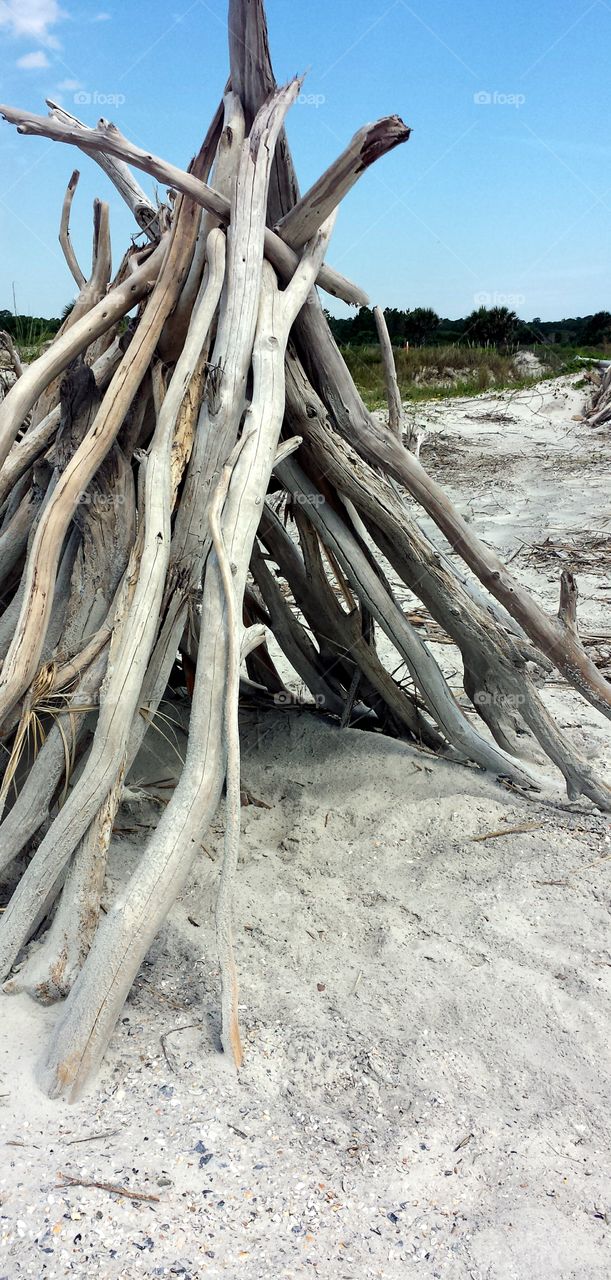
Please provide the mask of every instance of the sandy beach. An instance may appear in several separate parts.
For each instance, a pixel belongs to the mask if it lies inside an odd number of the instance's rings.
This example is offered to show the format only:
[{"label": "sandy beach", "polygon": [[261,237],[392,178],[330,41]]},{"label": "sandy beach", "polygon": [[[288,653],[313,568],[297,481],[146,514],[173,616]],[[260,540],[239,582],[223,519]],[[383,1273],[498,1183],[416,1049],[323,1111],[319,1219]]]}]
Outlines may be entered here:
[{"label": "sandy beach", "polygon": [[[0,1279],[165,1276],[286,1280],[385,1280],[414,1275],[452,1280],[605,1280],[611,1271],[610,907],[611,845],[608,821],[585,802],[569,804],[558,774],[547,794],[528,799],[474,768],[438,760],[409,745],[354,729],[340,730],[312,708],[246,709],[242,715],[243,786],[254,802],[242,808],[243,832],[235,921],[246,1063],[238,1079],[219,1052],[219,1000],[212,911],[224,828],[220,811],[188,885],[142,967],[94,1088],[76,1105],[49,1101],[36,1086],[35,1064],[56,1012],[21,995],[0,997]],[[421,458],[483,539],[498,550],[543,606],[556,610],[561,568],[574,565],[579,585],[579,624],[601,661],[609,661],[610,543],[608,433],[579,421],[585,393],[575,377],[542,382],[532,389],[428,403],[417,411],[427,430]],[[134,865],[165,794],[143,784],[178,775],[179,754],[153,731],[134,770],[113,843],[110,879],[116,886]],[[577,748],[604,775],[611,758],[608,722],[554,675],[542,695]],[[458,652],[433,634],[433,649],[460,700],[462,673]],[[175,747],[185,748],[176,704]]]}]

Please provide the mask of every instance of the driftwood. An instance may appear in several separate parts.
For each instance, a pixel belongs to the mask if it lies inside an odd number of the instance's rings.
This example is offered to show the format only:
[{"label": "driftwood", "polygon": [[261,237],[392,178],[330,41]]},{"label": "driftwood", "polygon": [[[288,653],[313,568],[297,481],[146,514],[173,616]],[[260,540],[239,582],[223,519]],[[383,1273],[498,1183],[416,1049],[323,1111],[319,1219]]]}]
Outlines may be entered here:
[{"label": "driftwood", "polygon": [[[0,981],[41,1001],[64,1001],[39,1073],[48,1093],[78,1097],[100,1061],[142,959],[190,871],[226,786],[226,837],[216,912],[224,1051],[238,1066],[242,1059],[232,936],[240,827],[239,693],[245,670],[260,699],[284,699],[287,689],[264,644],[269,629],[312,697],[311,712],[390,733],[465,767],[485,769],[527,794],[544,794],[552,804],[562,777],[569,795],[610,811],[611,794],[546,711],[532,679],[556,668],[595,706],[610,715],[611,690],[579,641],[576,579],[567,571],[561,579],[559,617],[550,618],[464,522],[418,461],[418,435],[407,433],[383,312],[375,308],[390,407],[388,429],[368,414],[330,332],[315,285],[361,305],[367,294],[324,264],[336,209],[369,166],[409,138],[409,128],[394,115],[360,129],[310,190],[300,196],[284,126],[301,81],[277,89],[272,70],[262,0],[229,0],[230,78],[197,158],[184,170],[134,146],[107,120],[92,130],[51,102],[48,118],[5,107],[1,113],[21,131],[72,145],[102,166],[147,238],[144,248],[130,248],[111,282],[109,209],[95,202],[93,263],[88,276],[72,250],[69,221],[79,173],[68,184],[60,220],[60,243],[80,296],[50,348],[26,369],[8,344],[12,384],[0,406],[0,732],[4,747],[0,792],[0,873],[14,885],[0,919]],[[101,914],[107,852],[127,773],[162,700],[180,649],[194,671],[187,752],[182,775],[131,877]],[[459,705],[429,647],[396,600],[392,575],[412,592],[461,656],[470,715]],[[155,207],[132,175],[131,165],[169,184],[175,194],[169,204]],[[380,657],[375,633],[382,630],[411,679],[398,683]],[[451,555],[434,547],[416,520],[418,506],[431,516],[450,543]],[[123,334],[119,322],[136,307],[136,315]]]},{"label": "driftwood", "polygon": [[593,386],[591,400],[586,413],[586,420],[591,427],[600,427],[611,421],[611,361],[597,361],[597,370],[589,375]]},{"label": "driftwood", "polygon": [[[104,152],[93,153],[94,159],[109,178],[131,210],[138,225],[145,233],[150,241],[154,242],[159,238],[160,232],[159,210],[155,208],[137,182],[128,166],[122,160]],[[50,115],[58,121],[86,132],[88,127],[52,100],[47,98],[46,102],[50,110]],[[84,145],[83,149],[86,155],[91,155]],[[101,121],[102,128],[108,122]]]},{"label": "driftwood", "polygon": [[[105,153],[132,164],[193,199],[211,214],[226,222],[231,216],[230,201],[204,182],[160,158],[135,146],[113,125],[102,122],[83,139],[82,129],[56,120],[55,116],[41,117],[2,106],[0,110],[8,121],[17,125],[19,132],[77,145],[91,152]],[[284,280],[291,280],[299,260],[284,238],[267,229],[264,234],[266,254]],[[368,297],[362,290],[325,265],[319,272],[318,283],[330,293],[351,304],[367,305]],[[387,150],[397,144],[393,130]]]}]

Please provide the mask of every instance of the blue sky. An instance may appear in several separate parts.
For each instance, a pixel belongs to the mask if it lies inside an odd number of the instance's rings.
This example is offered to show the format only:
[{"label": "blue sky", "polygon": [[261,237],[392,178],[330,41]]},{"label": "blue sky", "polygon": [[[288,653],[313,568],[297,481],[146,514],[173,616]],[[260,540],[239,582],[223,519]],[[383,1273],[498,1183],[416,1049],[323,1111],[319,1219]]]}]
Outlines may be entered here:
[{"label": "blue sky", "polygon": [[[293,108],[287,125],[303,189],[313,182],[362,123],[396,111],[414,128],[411,140],[368,172],[342,206],[329,254],[330,263],[361,284],[383,306],[431,305],[444,316],[464,315],[480,302],[509,304],[525,318],[551,319],[611,308],[611,156],[608,51],[611,46],[611,0],[368,0],[268,0],[268,17],[277,78],[308,70],[302,101]],[[133,140],[184,166],[201,141],[226,80],[226,0],[60,0],[0,0],[0,100],[44,114],[44,97],[54,97],[90,124],[106,114]],[[64,146],[21,136],[3,122],[0,126],[0,307],[11,307],[14,282],[18,311],[54,315],[76,292],[56,240],[63,194],[73,166],[82,172],[73,212],[73,239],[83,268],[90,254],[92,198],[108,198],[116,263],[134,229],[130,214],[94,162]]]}]

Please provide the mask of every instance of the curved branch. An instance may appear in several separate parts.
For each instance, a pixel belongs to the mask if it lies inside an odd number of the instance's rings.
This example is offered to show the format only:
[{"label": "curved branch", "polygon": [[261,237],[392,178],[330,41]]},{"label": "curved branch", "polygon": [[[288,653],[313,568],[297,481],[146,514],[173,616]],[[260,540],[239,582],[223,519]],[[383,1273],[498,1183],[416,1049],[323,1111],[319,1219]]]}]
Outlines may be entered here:
[{"label": "curved branch", "polygon": [[26,570],[24,597],[15,633],[0,675],[0,723],[34,676],[40,656],[49,619],[59,552],[65,532],[81,494],[87,487],[114,441],[150,361],[166,318],[175,303],[181,282],[176,273],[175,253],[179,250],[175,238],[159,277],[157,285],[129,349],[112,381],[93,423],[60,478],[51,499],[40,521],[30,549]]},{"label": "curved branch", "polygon": [[80,176],[79,171],[75,169],[72,174],[67,187],[63,203],[59,235],[59,239],[67,264],[79,290],[83,289],[86,283],[86,279],[78,263],[74,249],[71,242],[69,225],[71,208],[76,189]]},{"label": "curved branch", "polygon": [[[216,557],[212,556],[206,570],[202,616],[205,622],[199,647],[187,757],[180,781],[144,854],[137,873],[100,926],[87,961],[63,1011],[44,1069],[45,1085],[54,1096],[65,1091],[76,1097],[104,1052],[121,1007],[149,943],[185,879],[219,799],[225,768],[218,730],[222,717],[227,681],[227,626],[223,611],[223,591]],[[270,266],[260,263],[271,157],[287,105],[280,93],[261,111],[261,127],[244,147],[236,191],[236,219],[232,225],[238,242],[227,262],[237,273],[245,258],[253,258],[248,278],[258,299],[261,286],[259,321],[253,353],[253,398],[244,433],[245,438],[224,511],[224,536],[231,563],[235,565],[234,590],[240,603],[244,592],[249,561],[281,428],[284,404],[284,352],[294,315],[314,282],[327,241],[322,231],[301,273],[301,294],[294,292],[288,300],[278,292]],[[252,330],[242,336],[252,345]]]},{"label": "curved branch", "polygon": [[[145,469],[142,535],[125,574],[109,655],[109,672],[102,693],[99,718],[87,767],[21,880],[0,923],[0,973],[7,973],[27,935],[40,897],[53,886],[79,840],[83,837],[126,763],[129,735],[155,637],[169,556],[172,485],[172,445],[175,425],[191,375],[191,363],[204,341],[216,307],[217,298],[205,284],[202,289],[183,354],[177,366],[159,416]],[[54,499],[72,470],[73,480],[79,453],[91,459],[102,438],[121,426],[126,402],[149,363],[161,329],[176,300],[188,268],[195,230],[194,221],[179,218],[163,272],[130,347],[130,357],[109,389],[93,428],[96,440],[85,439],[58,483]],[[38,578],[31,577],[16,634],[20,633],[26,611],[46,606],[40,590],[48,565],[43,562]],[[16,646],[4,662],[0,685],[6,676],[16,684],[31,664],[29,653],[20,654]],[[65,502],[56,511],[56,522],[65,520]],[[46,544],[55,541],[52,529]],[[34,545],[30,559],[35,563]],[[26,632],[31,647],[31,631]]]}]

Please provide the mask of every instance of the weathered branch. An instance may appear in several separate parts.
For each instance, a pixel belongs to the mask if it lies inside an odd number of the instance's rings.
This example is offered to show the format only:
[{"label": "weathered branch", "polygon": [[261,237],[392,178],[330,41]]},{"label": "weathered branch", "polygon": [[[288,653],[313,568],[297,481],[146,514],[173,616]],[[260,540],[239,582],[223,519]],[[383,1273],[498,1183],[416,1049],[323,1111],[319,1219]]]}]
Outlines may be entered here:
[{"label": "weathered branch", "polygon": [[[6,986],[44,1000],[65,999],[40,1076],[49,1093],[78,1096],[99,1061],[144,955],[186,879],[227,782],[226,836],[216,908],[223,1047],[238,1065],[241,1059],[232,917],[240,838],[239,694],[245,691],[263,703],[288,692],[265,647],[266,628],[284,651],[323,716],[396,735],[451,762],[483,768],[523,789],[557,788],[537,771],[546,757],[562,772],[570,799],[585,796],[604,811],[611,809],[611,794],[547,710],[533,682],[556,661],[597,706],[606,682],[587,662],[577,632],[575,581],[563,574],[558,617],[549,618],[473,533],[405,446],[400,388],[384,315],[376,309],[389,403],[389,431],[368,414],[331,335],[316,289],[317,280],[360,302],[365,295],[322,265],[335,209],[368,165],[410,135],[396,116],[365,127],[301,199],[283,122],[301,82],[276,90],[262,0],[229,0],[230,77],[223,101],[187,171],[137,148],[104,119],[92,130],[52,103],[50,119],[6,110],[21,130],[71,143],[102,166],[145,228],[150,243],[125,255],[111,286],[108,209],[95,201],[93,268],[86,282],[69,241],[74,174],[64,200],[59,238],[80,292],[75,307],[44,355],[24,371],[12,360],[18,379],[0,406],[0,724],[6,747],[0,758],[0,870],[14,860],[18,885],[0,916],[0,977],[21,962]],[[129,878],[100,913],[106,856],[125,777],[160,706],[179,650],[191,699],[186,763],[173,794]],[[170,203],[155,210],[131,175],[127,161],[172,185]],[[464,690],[458,700],[435,657],[437,638],[457,646]],[[437,626],[422,632],[398,600],[395,577],[423,604]],[[434,519],[455,552],[439,550],[416,520],[406,489]],[[608,371],[600,378],[594,414],[608,412]],[[397,650],[397,672],[382,663],[384,637]]]},{"label": "weathered branch", "polygon": [[151,289],[161,268],[167,246],[162,242],[151,256],[123,282],[114,289],[70,329],[58,338],[24,373],[0,405],[0,469],[29,411],[50,382],[60,374],[76,356],[80,354],[98,337],[110,328],[140,301]]},{"label": "weathered branch", "polygon": [[15,375],[17,379],[21,377],[23,373],[23,367],[20,356],[10,334],[3,330],[0,333],[0,343],[4,345],[9,354]]},{"label": "weathered branch", "polygon": [[345,150],[287,214],[277,222],[275,229],[280,236],[296,250],[304,245],[353,187],[364,172],[378,159],[409,139],[411,131],[398,116],[390,116],[365,126],[357,132]]},{"label": "weathered branch", "polygon": [[393,350],[384,314],[380,307],[376,306],[373,310],[379,341],[385,380],[389,417],[389,429],[401,443],[403,439],[403,407],[398,383]]},{"label": "weathered branch", "polygon": [[[99,928],[92,951],[66,1005],[57,1036],[45,1068],[45,1080],[51,1093],[81,1091],[93,1066],[99,1061],[142,957],[187,874],[200,841],[218,802],[225,770],[224,750],[210,728],[222,724],[227,675],[227,630],[223,612],[223,588],[215,556],[207,566],[202,614],[207,623],[200,639],[187,757],[180,782],[145,852],[137,874]],[[230,385],[250,363],[257,315],[254,308],[262,282],[265,209],[273,148],[284,116],[297,91],[295,85],[279,93],[260,114],[243,149],[228,239],[227,283],[217,342],[231,348],[232,360],[226,359],[224,380]],[[266,354],[281,366],[274,382],[275,399],[272,412],[264,393],[256,420],[252,414],[243,431],[249,438],[241,452],[239,482],[231,485],[225,509],[227,552],[237,568],[234,589],[239,600],[243,592],[250,553],[281,424],[284,351],[281,341],[274,347],[266,340]],[[225,446],[239,424],[241,408],[239,392],[237,402],[225,396]],[[246,304],[247,323],[237,333],[228,322],[237,303]]]},{"label": "weathered branch", "polygon": [[[55,827],[39,848],[10,903],[0,925],[0,973],[6,971],[26,937],[37,900],[52,887],[75,846],[102,805],[118,775],[124,773],[129,733],[156,633],[169,557],[172,484],[171,456],[175,424],[190,377],[193,361],[207,334],[217,302],[204,289],[184,351],[163,404],[145,469],[144,529],[131,572],[127,574],[125,597],[119,604],[120,625],[115,624],[109,663],[109,676],[103,689],[98,724],[86,771],[57,818]],[[148,325],[144,316],[138,329],[140,358],[148,363],[165,319],[171,310],[187,270],[196,231],[194,208],[190,205],[177,220],[174,237],[154,295],[149,302]],[[104,403],[109,400],[103,425],[109,432],[115,419],[123,418],[124,406],[111,397],[112,385]],[[34,577],[20,617],[22,623],[25,607],[44,609],[39,580]],[[132,355],[121,391],[133,388],[139,373],[139,361]],[[57,493],[81,452],[90,455],[93,449],[86,436],[58,485]],[[19,678],[20,653],[12,660]],[[94,428],[99,434],[103,405]],[[3,678],[9,664],[10,651],[1,674]]]},{"label": "weathered branch", "polygon": [[[220,224],[220,220],[214,219],[201,208],[199,212],[198,231],[188,276],[179,298],[166,333],[161,336],[160,353],[165,361],[175,361],[182,348],[196,299],[201,285],[206,263],[206,250],[210,231]],[[223,125],[225,117],[225,103],[220,103],[198,154],[189,170],[203,181],[208,181],[216,160],[217,165],[223,139]],[[219,190],[227,196],[222,175]],[[238,154],[243,138],[243,133],[238,139]],[[231,118],[231,125],[239,125]]]},{"label": "weathered branch", "polygon": [[53,584],[63,537],[82,493],[87,487],[116,437],[129,406],[147,369],[165,320],[175,302],[180,284],[180,276],[176,274],[178,246],[175,239],[159,277],[158,283],[129,350],[110,385],[94,421],[60,478],[51,500],[41,517],[28,557],[24,597],[14,638],[0,674],[0,726],[11,707],[34,676],[43,646],[53,598]]},{"label": "weathered branch", "polygon": [[[121,134],[115,126],[106,122],[89,131],[85,142],[82,128],[6,106],[0,106],[0,113],[8,122],[16,125],[20,133],[50,138],[55,141],[74,144],[94,155],[102,154],[111,155],[126,161],[189,196],[208,211],[226,223],[230,215],[230,201],[212,188],[179,168],[139,148]],[[293,249],[269,228],[265,231],[265,253],[284,281],[292,278],[299,261]],[[368,297],[361,289],[327,266],[322,266],[317,282],[325,290],[350,304],[364,306],[368,304]]]},{"label": "weathered branch", "polygon": [[74,170],[69,181],[64,199],[60,226],[59,239],[67,264],[80,291],[86,285],[86,279],[78,263],[70,237],[70,214],[74,196],[80,175],[78,170]]},{"label": "weathered branch", "polygon": [[467,564],[484,585],[520,624],[533,643],[552,660],[558,669],[598,710],[611,718],[611,686],[586,653],[578,638],[542,610],[491,548],[480,540],[415,456],[402,447],[390,431],[377,423],[365,408],[330,332],[317,298],[312,295],[300,314],[296,327],[300,354],[311,381],[325,403],[341,434],[374,468],[381,468],[406,488],[428,513],[445,535],[453,549]]},{"label": "weathered branch", "polygon": [[[158,212],[137,182],[126,164],[120,159],[99,152],[94,154],[93,158],[108,177],[131,210],[139,226],[152,242],[159,240],[161,233]],[[90,129],[78,119],[52,100],[46,98],[46,102],[50,109],[50,116],[60,122],[82,131],[86,136]]]},{"label": "weathered branch", "polygon": [[[402,447],[390,431],[384,431],[366,410],[329,330],[318,298],[312,294],[296,322],[296,336],[302,360],[312,383],[323,399],[341,433],[373,466],[390,472],[418,500],[483,584],[520,624],[536,646],[553,661],[564,676],[597,708],[611,717],[611,688],[578,641],[562,628],[557,619],[550,618],[521,586],[496,555],[479,540],[415,457]],[[241,96],[246,109],[253,110],[275,82],[270,60],[266,24],[262,0],[230,0],[230,44],[235,51],[236,63],[243,63]],[[295,201],[290,196],[296,185],[289,148],[278,156],[284,168],[278,175],[277,188],[280,203],[275,221],[288,214]]]},{"label": "weathered branch", "polygon": [[561,626],[574,637],[578,640],[577,617],[577,610],[578,592],[577,583],[573,574],[566,570],[561,574],[560,599],[558,618]]},{"label": "weathered branch", "polygon": [[392,483],[369,466],[338,436],[294,355],[287,360],[287,417],[292,429],[301,431],[335,490],[355,503],[380,549],[408,587],[416,593],[461,651],[465,670],[465,689],[479,714],[487,722],[500,746],[514,755],[524,756],[526,725],[565,777],[570,798],[583,793],[604,811],[611,805],[611,793],[586,761],[581,759],[566,740],[541,702],[527,674],[525,659],[517,641],[500,628],[491,615],[471,598],[411,516]]},{"label": "weathered branch", "polygon": [[366,602],[372,613],[406,663],[417,687],[421,690],[429,708],[448,740],[462,755],[499,776],[505,776],[525,787],[541,787],[545,783],[477,734],[457,706],[435,661],[420,638],[382,586],[354,538],[338,516],[329,506],[293,460],[281,464],[277,470],[285,486],[298,498],[325,543],[337,557],[352,586]]},{"label": "weathered branch", "polygon": [[[4,502],[7,496],[20,478],[47,447],[56,433],[60,419],[60,406],[56,405],[35,427],[31,427],[11,449],[0,471],[0,504]],[[120,341],[116,340],[95,362],[91,367],[99,390],[104,390],[118,367],[121,359]]]}]

